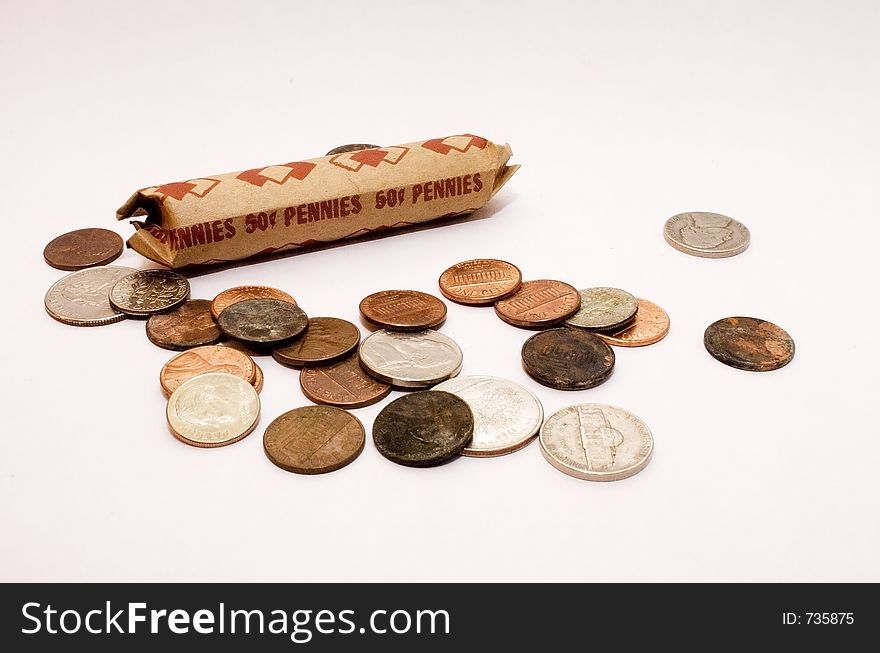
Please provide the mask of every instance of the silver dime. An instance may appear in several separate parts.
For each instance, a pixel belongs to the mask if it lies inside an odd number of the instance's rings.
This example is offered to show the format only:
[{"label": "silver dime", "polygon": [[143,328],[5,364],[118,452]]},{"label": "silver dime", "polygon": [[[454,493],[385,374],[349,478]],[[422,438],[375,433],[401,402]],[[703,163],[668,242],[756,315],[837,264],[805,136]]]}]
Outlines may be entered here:
[{"label": "silver dime", "polygon": [[472,441],[462,450],[462,455],[478,457],[498,456],[516,451],[531,443],[537,434],[543,419],[543,409],[537,397],[519,384],[508,380],[485,376],[468,376],[448,380],[436,386],[433,390],[449,392],[461,398],[469,405],[474,417],[474,431]]},{"label": "silver dime", "polygon": [[610,287],[597,287],[579,290],[581,304],[579,310],[572,317],[565,321],[566,325],[597,331],[615,330],[624,326],[634,318],[638,309],[638,299],[626,291]]},{"label": "silver dime", "polygon": [[366,337],[360,345],[359,357],[362,367],[375,378],[394,386],[408,388],[427,388],[455,376],[461,369],[463,358],[462,351],[454,341],[435,330],[426,330],[414,332],[396,332],[385,330],[379,330]]},{"label": "silver dime", "polygon": [[689,212],[676,215],[668,219],[664,226],[664,238],[675,249],[694,256],[713,258],[720,258],[734,256],[744,251],[750,244],[750,232],[746,226],[734,219],[720,214],[708,212]]},{"label": "silver dime", "polygon": [[600,404],[580,404],[561,409],[550,416],[541,428],[540,442],[543,455],[554,467],[567,474],[580,479],[595,481],[610,481],[623,479],[638,473],[649,463],[653,450],[653,439],[649,429],[641,419],[629,412],[617,407]]},{"label": "silver dime", "polygon": [[50,316],[63,323],[75,326],[98,326],[114,323],[125,319],[125,314],[112,307],[109,301],[109,292],[117,281],[135,272],[135,269],[121,266],[102,266],[82,270],[65,276],[50,287],[45,297],[45,307]]},{"label": "silver dime", "polygon": [[143,317],[172,310],[181,305],[189,298],[190,286],[186,278],[179,274],[168,270],[150,269],[135,272],[119,280],[110,291],[109,299],[112,306],[122,312],[135,317]]}]

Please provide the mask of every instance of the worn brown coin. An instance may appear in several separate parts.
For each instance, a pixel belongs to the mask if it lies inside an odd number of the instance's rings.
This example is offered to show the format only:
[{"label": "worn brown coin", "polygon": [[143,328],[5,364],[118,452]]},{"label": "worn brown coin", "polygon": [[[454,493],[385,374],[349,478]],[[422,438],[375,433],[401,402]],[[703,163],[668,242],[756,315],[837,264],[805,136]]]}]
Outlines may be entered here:
[{"label": "worn brown coin", "polygon": [[193,347],[212,344],[219,340],[221,333],[211,313],[211,302],[207,300],[188,300],[176,309],[167,313],[157,314],[150,316],[146,323],[146,334],[149,340],[160,347],[173,350],[185,350]]},{"label": "worn brown coin", "polygon": [[236,287],[225,290],[216,296],[212,301],[211,311],[215,319],[218,319],[223,310],[235,303],[250,299],[275,299],[289,302],[294,305],[297,305],[296,300],[287,293],[278,289],[266,286],[261,286],[249,285]]},{"label": "worn brown coin", "polygon": [[59,270],[75,271],[90,267],[109,264],[120,256],[124,247],[123,239],[119,235],[112,231],[100,228],[86,228],[76,230],[60,235],[49,242],[44,248],[43,255],[46,262],[51,266]]},{"label": "worn brown coin", "polygon": [[644,299],[638,299],[638,310],[632,322],[618,331],[609,333],[596,332],[596,335],[609,344],[625,347],[638,347],[653,344],[661,340],[668,334],[670,327],[670,320],[666,311],[656,304]]},{"label": "worn brown coin", "polygon": [[251,299],[235,303],[222,311],[218,320],[219,327],[225,335],[255,346],[278,346],[292,340],[304,332],[308,326],[308,318],[302,309],[285,301],[274,299]]},{"label": "worn brown coin", "polygon": [[709,353],[720,362],[735,368],[750,371],[771,371],[781,368],[791,361],[795,352],[795,343],[787,332],[773,323],[750,317],[728,317],[715,322],[706,329],[704,336],[704,344]]},{"label": "worn brown coin", "polygon": [[551,388],[562,390],[580,390],[595,387],[608,379],[614,367],[615,355],[611,347],[594,334],[575,328],[564,327],[547,330],[530,337],[522,346],[522,360],[525,371],[536,381]]},{"label": "worn brown coin", "polygon": [[383,456],[399,464],[418,467],[437,465],[459,455],[472,439],[474,427],[474,419],[471,409],[464,400],[448,392],[430,390],[405,395],[389,403],[377,416],[373,425],[373,437],[376,447]]},{"label": "worn brown coin", "polygon": [[379,145],[365,144],[346,144],[334,148],[327,152],[326,156],[330,156],[340,154],[354,152],[362,150],[379,148]]},{"label": "worn brown coin", "polygon": [[437,327],[445,321],[447,313],[446,305],[437,297],[423,292],[410,290],[386,290],[369,295],[361,301],[359,307],[361,315],[365,321],[374,326],[396,331],[417,331]]},{"label": "worn brown coin", "polygon": [[170,311],[181,305],[189,298],[190,288],[188,280],[180,274],[168,270],[158,269],[149,269],[135,272],[119,280],[110,291],[109,296],[110,305],[129,316],[144,318],[153,314]]},{"label": "worn brown coin", "polygon": [[365,445],[365,432],[362,423],[353,415],[344,410],[328,406],[305,406],[286,412],[274,420],[266,429],[263,441],[265,453],[271,462],[286,471],[303,474],[320,474],[334,471],[349,464],[359,456]]},{"label": "worn brown coin", "polygon": [[564,282],[553,280],[534,280],[524,282],[516,293],[495,303],[496,314],[504,321],[515,326],[534,329],[547,328],[563,321],[580,309],[580,295],[574,287]]},{"label": "worn brown coin", "polygon": [[192,377],[211,372],[223,372],[235,375],[253,384],[256,377],[256,366],[252,359],[244,353],[228,347],[209,345],[190,349],[173,357],[165,364],[160,372],[160,384],[167,397],[183,383]]},{"label": "worn brown coin", "polygon": [[349,408],[360,408],[374,404],[386,397],[390,392],[391,386],[375,379],[362,369],[357,353],[328,366],[303,368],[300,374],[300,385],[306,397],[317,403]]},{"label": "worn brown coin", "polygon": [[455,264],[442,273],[439,279],[439,286],[442,294],[450,300],[467,305],[489,305],[514,293],[521,287],[521,271],[511,263],[495,259],[474,259]]},{"label": "worn brown coin", "polygon": [[282,364],[294,366],[308,366],[325,365],[346,357],[357,347],[360,341],[360,331],[354,324],[342,319],[331,317],[309,318],[307,330],[303,335],[288,344],[273,350],[273,358]]},{"label": "worn brown coin", "polygon": [[260,393],[263,388],[264,382],[264,374],[262,368],[256,363],[254,363],[255,371],[254,380],[253,378],[252,384],[257,392]]}]

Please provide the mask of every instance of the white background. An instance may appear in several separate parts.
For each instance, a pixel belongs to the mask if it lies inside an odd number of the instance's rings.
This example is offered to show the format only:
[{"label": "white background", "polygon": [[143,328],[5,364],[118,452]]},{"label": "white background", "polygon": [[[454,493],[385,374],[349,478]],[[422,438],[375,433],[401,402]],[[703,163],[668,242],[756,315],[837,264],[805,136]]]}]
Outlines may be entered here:
[{"label": "white background", "polygon": [[[0,53],[0,214],[3,220],[2,427],[0,434],[0,580],[880,580],[880,454],[876,339],[880,85],[880,7],[876,2],[508,2],[46,3],[2,1]],[[132,230],[114,222],[114,210],[138,187],[319,155],[346,142],[398,143],[464,132],[510,143],[522,168],[477,220],[193,277],[193,298],[210,298],[227,287],[252,282],[289,290],[309,313],[357,320],[357,301],[370,292],[399,286],[436,292],[436,279],[449,264],[472,257],[502,257],[520,266],[526,278],[559,278],[580,287],[612,284],[661,304],[671,314],[672,331],[664,342],[644,349],[617,349],[617,368],[607,384],[573,394],[541,388],[522,372],[518,350],[530,333],[502,324],[491,310],[451,305],[444,331],[465,350],[464,373],[513,378],[538,393],[547,412],[586,401],[617,404],[643,417],[655,436],[655,458],[642,474],[603,485],[567,478],[544,461],[537,445],[498,460],[462,459],[437,469],[408,469],[384,460],[371,443],[351,466],[322,477],[295,476],[273,466],[262,453],[261,433],[276,415],[305,403],[296,372],[264,358],[263,416],[257,432],[234,446],[206,451],[182,445],[167,432],[157,373],[172,353],[151,345],[139,320],[91,330],[64,326],[45,315],[42,295],[63,273],[45,265],[40,250],[54,235],[86,225]],[[752,315],[778,323],[797,340],[797,356],[787,368],[765,375],[734,370],[711,359],[701,344],[706,325],[728,315]],[[748,252],[726,261],[692,258],[668,247],[660,231],[667,216],[687,210],[712,210],[739,218],[752,230]],[[368,429],[382,404],[355,412]],[[118,264],[149,267],[128,250]]]}]

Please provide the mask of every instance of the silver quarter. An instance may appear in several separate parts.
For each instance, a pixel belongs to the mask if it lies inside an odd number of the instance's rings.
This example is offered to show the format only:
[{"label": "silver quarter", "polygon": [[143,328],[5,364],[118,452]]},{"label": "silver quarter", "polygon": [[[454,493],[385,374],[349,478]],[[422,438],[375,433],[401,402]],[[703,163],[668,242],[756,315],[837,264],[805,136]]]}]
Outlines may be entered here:
[{"label": "silver quarter", "polygon": [[638,309],[638,299],[626,291],[617,288],[607,287],[597,287],[579,290],[581,302],[579,311],[565,321],[566,325],[597,331],[615,330],[624,326],[634,318]]},{"label": "silver quarter", "polygon": [[580,404],[561,409],[550,416],[541,428],[540,441],[543,456],[557,469],[576,478],[594,481],[607,481],[620,480],[636,474],[647,465],[653,452],[653,440],[650,430],[640,418],[622,408],[601,404]]},{"label": "silver quarter", "polygon": [[426,330],[414,332],[397,332],[385,330],[379,330],[366,337],[359,347],[359,358],[362,367],[374,377],[393,386],[408,388],[427,388],[457,375],[461,368],[463,359],[462,351],[452,339],[434,330]]},{"label": "silver quarter", "polygon": [[135,269],[121,266],[101,266],[86,269],[67,275],[51,286],[45,297],[45,308],[51,317],[66,324],[76,326],[99,326],[114,323],[125,319],[126,315],[112,307],[109,301],[109,292],[117,281],[135,272]]},{"label": "silver quarter", "polygon": [[474,417],[474,431],[472,441],[462,450],[462,455],[477,457],[499,456],[517,451],[532,442],[537,434],[543,419],[542,405],[535,395],[515,382],[499,378],[484,376],[468,376],[448,380],[434,387],[434,390],[449,392],[464,400],[470,407]]},{"label": "silver quarter", "polygon": [[721,258],[734,256],[746,250],[750,242],[750,233],[747,227],[735,219],[720,214],[708,212],[689,212],[676,215],[668,219],[664,226],[664,238],[674,248],[690,255],[709,258]]},{"label": "silver quarter", "polygon": [[168,270],[150,269],[135,272],[119,280],[111,289],[109,297],[111,305],[118,310],[134,317],[143,317],[172,310],[181,305],[189,298],[190,286],[186,278],[179,274]]}]

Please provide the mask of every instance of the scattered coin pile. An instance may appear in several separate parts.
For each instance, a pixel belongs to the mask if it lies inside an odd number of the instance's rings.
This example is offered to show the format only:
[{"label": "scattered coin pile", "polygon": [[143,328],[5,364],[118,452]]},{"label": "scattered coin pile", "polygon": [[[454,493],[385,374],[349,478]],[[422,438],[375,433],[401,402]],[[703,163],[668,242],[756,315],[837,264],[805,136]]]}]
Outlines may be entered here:
[{"label": "scattered coin pile", "polygon": [[[74,326],[99,326],[130,318],[146,319],[146,335],[154,345],[178,352],[159,371],[160,386],[168,399],[166,417],[172,434],[186,444],[207,448],[232,444],[255,430],[259,419],[263,372],[252,356],[270,354],[279,364],[299,369],[302,393],[317,405],[295,408],[274,419],[264,431],[265,456],[281,469],[306,475],[332,472],[354,461],[365,447],[365,428],[348,410],[371,405],[387,397],[392,388],[412,390],[387,404],[372,423],[374,447],[386,458],[402,465],[423,467],[441,464],[459,456],[488,457],[513,453],[537,438],[543,455],[555,468],[579,479],[602,481],[623,479],[645,468],[654,450],[651,432],[641,419],[620,407],[580,402],[544,418],[542,405],[533,393],[513,381],[487,376],[458,377],[463,361],[462,349],[440,329],[447,318],[447,305],[434,295],[414,290],[384,290],[365,297],[358,305],[363,322],[376,329],[362,340],[358,326],[337,317],[309,317],[288,292],[265,286],[243,286],[225,290],[212,300],[191,299],[188,279],[170,270],[140,270],[106,264],[120,256],[122,240],[103,229],[84,229],[60,236],[47,245],[43,256],[52,267],[74,271],[49,288],[44,306],[54,319]],[[493,306],[495,314],[509,325],[538,331],[521,346],[522,366],[530,377],[544,386],[563,391],[586,390],[607,381],[615,367],[615,355],[611,346],[642,347],[661,341],[670,329],[670,318],[660,306],[615,287],[580,288],[555,279],[523,280],[519,267],[494,258],[459,262],[439,275],[439,290],[446,299],[468,306]],[[770,322],[747,317],[727,317],[706,328],[703,346],[718,361],[742,370],[767,371],[785,366],[794,356],[794,342],[786,332]],[[691,255],[719,258],[741,253],[749,244],[749,231],[739,222],[715,213],[683,213],[667,220],[663,235],[673,247]],[[374,146],[352,144],[330,152],[352,151]]]}]

